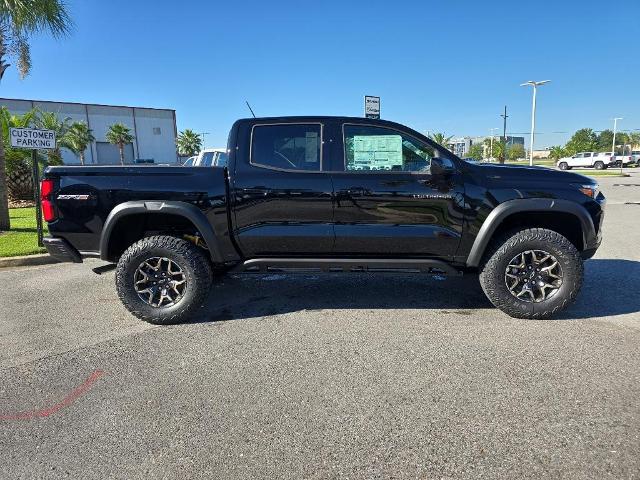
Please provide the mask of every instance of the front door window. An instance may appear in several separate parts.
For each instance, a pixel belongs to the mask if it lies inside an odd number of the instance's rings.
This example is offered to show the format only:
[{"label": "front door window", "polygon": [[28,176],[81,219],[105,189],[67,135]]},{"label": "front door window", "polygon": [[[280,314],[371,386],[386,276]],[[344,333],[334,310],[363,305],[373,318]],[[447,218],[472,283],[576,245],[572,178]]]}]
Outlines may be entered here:
[{"label": "front door window", "polygon": [[433,147],[414,138],[394,130],[381,127],[350,125],[344,125],[345,171],[389,171],[430,173],[431,159],[438,154]]}]

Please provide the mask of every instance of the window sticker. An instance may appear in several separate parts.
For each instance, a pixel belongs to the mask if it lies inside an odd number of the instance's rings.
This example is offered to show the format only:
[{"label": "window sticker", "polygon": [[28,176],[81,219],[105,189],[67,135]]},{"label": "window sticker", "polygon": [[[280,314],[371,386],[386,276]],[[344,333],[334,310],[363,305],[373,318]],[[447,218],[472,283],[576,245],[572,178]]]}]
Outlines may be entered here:
[{"label": "window sticker", "polygon": [[359,170],[363,169],[380,170],[391,170],[395,168],[401,169],[402,165],[402,137],[399,135],[387,135],[359,136],[355,135],[353,140],[354,160],[354,169]]}]

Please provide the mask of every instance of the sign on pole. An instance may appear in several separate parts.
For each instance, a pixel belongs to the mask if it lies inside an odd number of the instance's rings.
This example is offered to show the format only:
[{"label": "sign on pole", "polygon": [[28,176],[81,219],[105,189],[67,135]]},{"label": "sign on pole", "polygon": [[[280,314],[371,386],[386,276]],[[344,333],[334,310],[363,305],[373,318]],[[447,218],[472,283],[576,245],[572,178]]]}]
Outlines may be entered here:
[{"label": "sign on pole", "polygon": [[51,130],[43,130],[27,128],[10,128],[10,143],[12,147],[32,150],[32,170],[34,189],[34,198],[36,210],[36,217],[38,245],[43,247],[43,228],[40,204],[40,189],[39,170],[36,150],[41,149],[47,150],[56,148],[56,139],[55,132]]},{"label": "sign on pole", "polygon": [[365,116],[367,118],[380,119],[380,97],[372,96],[365,96],[364,100],[364,104]]},{"label": "sign on pole", "polygon": [[51,130],[43,130],[27,128],[10,128],[10,136],[11,146],[16,148],[35,149],[55,149],[56,143],[56,139],[55,132]]}]

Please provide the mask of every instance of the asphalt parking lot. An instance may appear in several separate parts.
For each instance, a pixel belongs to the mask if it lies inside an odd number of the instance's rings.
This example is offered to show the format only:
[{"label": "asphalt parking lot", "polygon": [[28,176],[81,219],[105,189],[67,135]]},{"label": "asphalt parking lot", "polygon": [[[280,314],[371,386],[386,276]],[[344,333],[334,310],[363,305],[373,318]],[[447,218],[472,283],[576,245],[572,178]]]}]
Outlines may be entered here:
[{"label": "asphalt parking lot", "polygon": [[0,442],[2,478],[459,478],[639,478],[640,470],[640,173],[630,177],[599,180],[608,199],[603,246],[586,265],[585,284],[577,303],[555,320],[539,321],[515,320],[492,308],[473,277],[444,279],[407,275],[364,275],[231,277],[216,285],[201,315],[193,323],[168,327],[152,327],[130,316],[116,298],[112,271],[98,277],[87,265],[54,265],[0,271]]}]

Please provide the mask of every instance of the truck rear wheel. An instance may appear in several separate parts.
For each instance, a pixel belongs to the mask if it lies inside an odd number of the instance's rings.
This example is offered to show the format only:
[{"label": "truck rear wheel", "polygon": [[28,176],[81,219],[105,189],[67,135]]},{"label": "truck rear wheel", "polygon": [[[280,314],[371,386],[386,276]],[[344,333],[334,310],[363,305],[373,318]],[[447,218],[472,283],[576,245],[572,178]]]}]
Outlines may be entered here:
[{"label": "truck rear wheel", "polygon": [[172,236],[151,236],[143,239],[130,246],[123,254],[118,263],[115,276],[118,295],[124,305],[132,314],[145,321],[154,324],[170,324],[183,322],[189,319],[205,300],[211,286],[212,276],[211,264],[201,249],[187,241]]},{"label": "truck rear wheel", "polygon": [[583,279],[583,262],[575,246],[563,236],[556,232],[546,229],[534,228],[515,232],[494,242],[486,256],[480,274],[480,283],[485,293],[493,305],[514,318],[542,319],[550,317],[573,303],[582,285]]}]

